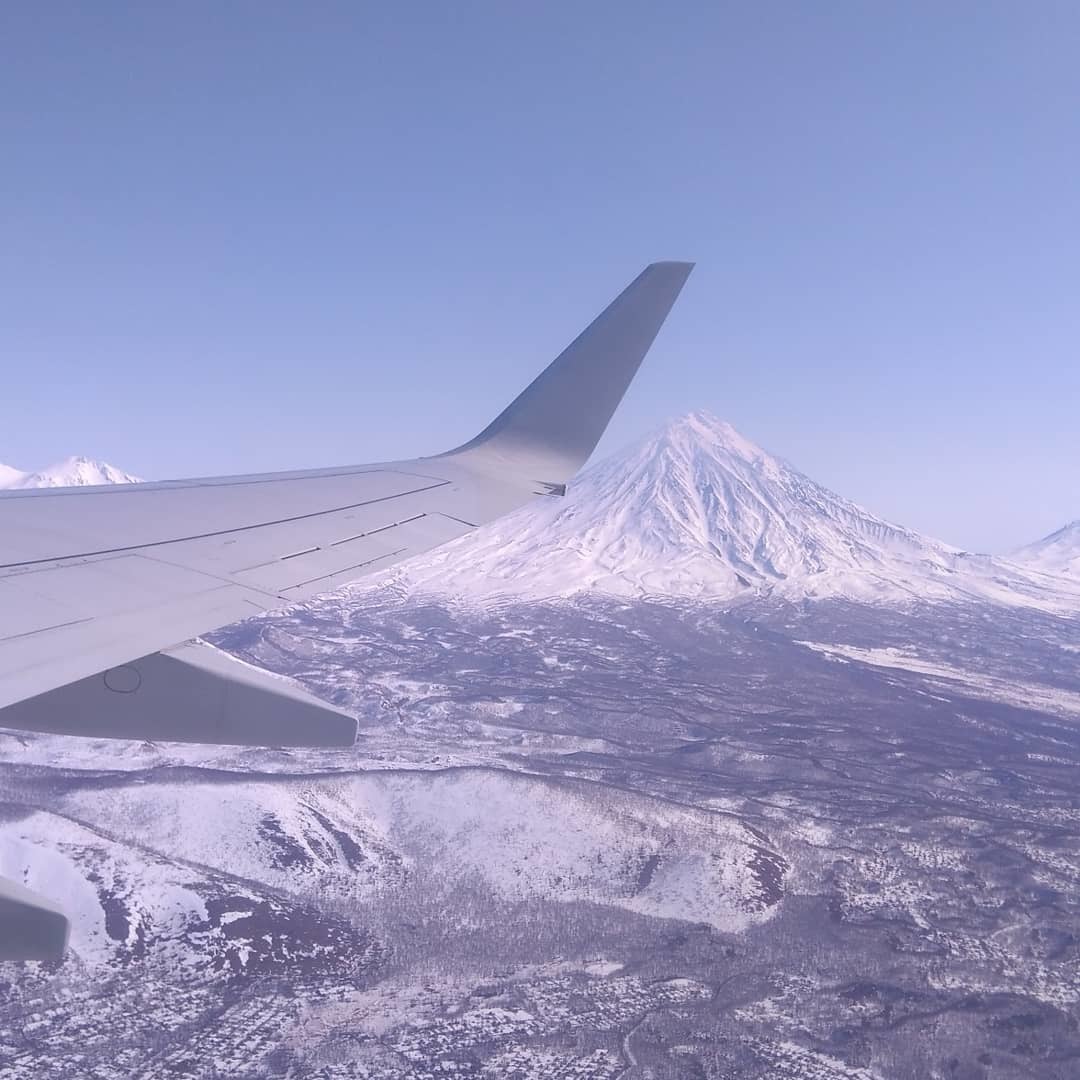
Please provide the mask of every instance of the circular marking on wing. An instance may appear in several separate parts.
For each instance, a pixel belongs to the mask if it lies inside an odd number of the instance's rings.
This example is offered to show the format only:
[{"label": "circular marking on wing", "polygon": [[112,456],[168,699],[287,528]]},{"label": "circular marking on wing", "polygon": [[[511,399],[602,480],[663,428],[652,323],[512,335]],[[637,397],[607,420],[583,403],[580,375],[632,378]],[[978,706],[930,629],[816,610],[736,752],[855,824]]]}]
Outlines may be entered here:
[{"label": "circular marking on wing", "polygon": [[129,665],[125,665],[108,670],[104,674],[104,682],[107,689],[119,693],[132,693],[138,690],[141,683],[141,675],[135,667]]}]

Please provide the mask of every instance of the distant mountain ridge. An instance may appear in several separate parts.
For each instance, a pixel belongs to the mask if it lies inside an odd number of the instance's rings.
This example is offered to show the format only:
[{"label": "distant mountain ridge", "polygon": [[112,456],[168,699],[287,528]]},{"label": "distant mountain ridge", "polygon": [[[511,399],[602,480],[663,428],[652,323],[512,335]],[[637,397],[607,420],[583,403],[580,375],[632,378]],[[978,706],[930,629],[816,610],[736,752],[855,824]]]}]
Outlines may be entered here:
[{"label": "distant mountain ridge", "polygon": [[1010,560],[1022,566],[1043,572],[1080,579],[1080,519],[1076,519],[1038,541],[1014,551],[1010,556]]},{"label": "distant mountain ridge", "polygon": [[563,499],[553,499],[529,507],[391,573],[412,587],[469,596],[505,595],[544,598],[593,590],[621,596],[659,596],[739,600],[767,596],[793,601],[830,598],[888,602],[982,600],[1054,610],[1080,611],[1080,584],[993,556],[971,554],[888,521],[823,487],[707,412],[695,412],[671,423],[642,442],[586,470]]},{"label": "distant mountain ridge", "polygon": [[141,482],[141,478],[125,472],[109,464],[80,456],[71,456],[37,472],[23,471],[0,463],[0,490],[106,485]]}]

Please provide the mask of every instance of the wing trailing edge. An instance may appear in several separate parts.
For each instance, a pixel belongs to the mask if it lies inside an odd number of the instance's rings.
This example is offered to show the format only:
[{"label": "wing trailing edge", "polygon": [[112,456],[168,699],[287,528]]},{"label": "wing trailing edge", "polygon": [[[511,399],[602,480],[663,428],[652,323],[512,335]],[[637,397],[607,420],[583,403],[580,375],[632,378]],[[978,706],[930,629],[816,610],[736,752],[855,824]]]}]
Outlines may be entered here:
[{"label": "wing trailing edge", "polygon": [[207,645],[191,643],[163,652],[155,653],[0,709],[0,725],[17,729],[94,737],[280,747],[340,747],[354,744],[357,720],[305,691],[291,681],[243,663]]}]

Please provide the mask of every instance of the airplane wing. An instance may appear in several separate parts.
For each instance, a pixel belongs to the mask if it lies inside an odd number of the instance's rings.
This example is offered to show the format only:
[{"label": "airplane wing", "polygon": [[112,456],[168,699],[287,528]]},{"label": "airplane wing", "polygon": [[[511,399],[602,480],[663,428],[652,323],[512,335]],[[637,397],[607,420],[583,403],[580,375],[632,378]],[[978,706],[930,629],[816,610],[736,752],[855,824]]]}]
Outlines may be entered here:
[{"label": "airplane wing", "polygon": [[[447,453],[417,460],[286,473],[143,484],[0,493],[0,727],[95,736],[267,745],[351,745],[357,722],[286,680],[232,660],[189,639],[224,625],[314,595],[454,539],[538,496],[557,496],[591,453],[693,267],[669,261],[648,266],[564,352],[475,439]],[[68,921],[56,905],[13,882],[0,880],[0,959],[58,960],[67,946]],[[24,877],[26,868],[4,867]]]},{"label": "airplane wing", "polygon": [[693,264],[666,262],[648,266],[569,347],[476,438],[445,454],[416,460],[285,473],[0,494],[0,727],[81,735],[264,745],[349,745],[355,739],[356,721],[283,679],[227,660],[190,639],[248,616],[309,597],[452,540],[536,497],[558,495],[591,453],[688,276]]}]

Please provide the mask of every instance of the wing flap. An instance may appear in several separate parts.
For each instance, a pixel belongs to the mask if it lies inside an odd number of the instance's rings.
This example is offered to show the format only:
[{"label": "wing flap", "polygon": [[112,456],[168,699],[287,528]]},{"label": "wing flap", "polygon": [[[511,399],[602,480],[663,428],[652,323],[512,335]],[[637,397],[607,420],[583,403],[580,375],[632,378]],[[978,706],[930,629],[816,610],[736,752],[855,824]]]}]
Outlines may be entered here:
[{"label": "wing flap", "polygon": [[0,879],[0,959],[17,961],[59,961],[66,950],[70,929],[68,920],[57,905],[12,881]]},{"label": "wing flap", "polygon": [[204,644],[194,643],[164,652],[155,653],[0,709],[0,725],[25,730],[99,737],[261,746],[350,746],[355,740],[357,720],[299,688],[296,684],[240,662]]},{"label": "wing flap", "polygon": [[222,626],[281,604],[281,600],[238,585],[218,585],[213,589],[163,602],[147,608],[82,620],[0,641],[0,708],[116,666],[143,655],[195,638],[212,626]]}]

